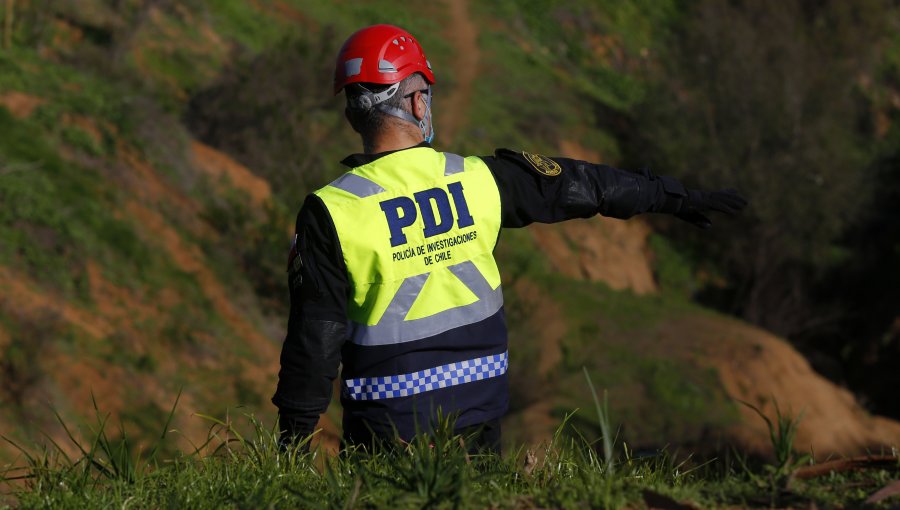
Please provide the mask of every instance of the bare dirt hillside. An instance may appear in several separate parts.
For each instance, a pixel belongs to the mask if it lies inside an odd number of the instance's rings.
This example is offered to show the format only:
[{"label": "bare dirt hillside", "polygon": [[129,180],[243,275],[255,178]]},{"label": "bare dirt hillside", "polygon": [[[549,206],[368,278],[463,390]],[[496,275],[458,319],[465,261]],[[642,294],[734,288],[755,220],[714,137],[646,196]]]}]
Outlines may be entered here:
[{"label": "bare dirt hillside", "polygon": [[[805,358],[784,340],[741,321],[709,313],[690,313],[658,325],[654,348],[701,370],[714,369],[727,395],[734,400],[739,414],[739,422],[720,430],[710,431],[710,436],[760,454],[770,453],[769,432],[764,421],[752,410],[736,401],[749,402],[774,420],[777,404],[783,413],[801,418],[796,446],[799,451],[815,453],[817,457],[855,454],[900,446],[900,422],[868,414],[848,390],[837,386],[815,372]],[[532,228],[533,237],[556,269],[571,278],[606,282],[611,288],[640,294],[656,292],[647,240],[650,229],[643,222],[596,219],[556,225],[542,225]],[[568,334],[566,321],[558,304],[529,281],[517,281],[513,290],[535,313],[530,317],[528,330],[540,338],[540,374],[547,374],[559,359]],[[548,398],[526,409],[517,419],[526,424],[524,437],[532,443],[548,440],[559,420],[548,416],[553,406]],[[596,355],[603,356],[602,340]]]},{"label": "bare dirt hillside", "polygon": [[[730,396],[756,406],[774,421],[776,403],[782,412],[800,418],[796,448],[800,451],[815,452],[817,456],[848,455],[900,447],[900,422],[871,415],[859,404],[848,390],[837,386],[813,371],[808,361],[785,341],[763,330],[729,318],[701,315],[683,319],[670,325],[673,342],[686,337],[699,346],[709,365],[717,369],[721,381]],[[728,430],[726,436],[750,450],[767,453],[769,447],[768,429],[751,408],[740,405],[741,423]]]},{"label": "bare dirt hillside", "polygon": [[587,220],[578,220],[552,225],[537,224],[531,227],[535,240],[556,270],[572,278],[604,282],[615,290],[630,290],[639,295],[656,293],[657,288],[649,262],[650,251],[646,241],[650,230],[649,225],[638,219],[627,222],[608,218],[598,217]]}]

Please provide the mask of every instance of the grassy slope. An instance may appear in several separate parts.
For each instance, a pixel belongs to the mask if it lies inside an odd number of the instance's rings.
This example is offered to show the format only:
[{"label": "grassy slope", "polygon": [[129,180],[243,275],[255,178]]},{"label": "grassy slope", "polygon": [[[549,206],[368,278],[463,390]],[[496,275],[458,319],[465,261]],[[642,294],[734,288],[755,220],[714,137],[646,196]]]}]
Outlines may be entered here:
[{"label": "grassy slope", "polygon": [[[420,35],[437,65],[448,60],[452,50],[439,35],[440,6],[429,8],[432,16],[414,20],[389,5],[302,8],[290,11],[301,21],[288,18],[273,7],[249,7],[241,2],[218,2],[204,11],[151,12],[149,19],[134,32],[124,72],[148,83],[136,93],[161,105],[157,119],[154,111],[133,113],[129,107],[130,77],[118,83],[76,68],[47,61],[23,48],[3,87],[50,99],[28,119],[5,118],[7,131],[18,135],[6,139],[9,164],[27,165],[39,160],[61,177],[54,182],[41,173],[14,172],[5,182],[17,205],[2,235],[18,253],[7,252],[3,263],[51,289],[61,288],[67,300],[93,307],[84,267],[90,261],[100,266],[106,278],[154,302],[164,288],[184,297],[158,310],[163,323],[149,324],[144,336],[149,345],[157,337],[186,355],[212,347],[196,339],[215,337],[221,346],[229,335],[226,321],[200,288],[197,276],[188,274],[141,234],[140,224],[126,212],[110,217],[106,211],[121,209],[128,196],[113,187],[110,177],[120,166],[124,144],[154,164],[166,184],[199,205],[206,222],[192,231],[180,231],[185,243],[199,245],[217,276],[236,290],[248,286],[233,270],[236,261],[220,254],[214,235],[197,233],[230,228],[235,216],[219,217],[241,201],[214,202],[197,183],[196,171],[185,161],[183,140],[189,136],[166,112],[182,109],[188,97],[210,83],[229,58],[228,45],[236,45],[251,54],[265,50],[300,24],[313,38],[324,23],[343,33],[383,12]],[[581,3],[570,11],[584,15],[577,20],[560,10],[561,24],[548,26],[529,16],[550,8],[539,4],[522,9],[512,3],[500,3],[493,14],[476,10],[477,21],[496,30],[482,31],[486,76],[476,83],[470,129],[457,145],[475,153],[500,144],[550,152],[564,133],[577,132],[583,142],[613,156],[618,153],[614,140],[587,125],[581,112],[584,93],[615,108],[626,109],[641,89],[627,73],[630,60],[627,54],[652,43],[648,21],[627,9]],[[691,429],[700,415],[718,423],[728,412],[707,409],[722,403],[710,374],[698,376],[661,352],[652,354],[654,325],[666,315],[691,309],[677,299],[640,298],[555,275],[544,268],[530,277],[563,305],[572,336],[564,347],[565,356],[558,370],[559,410],[582,405],[587,394],[578,376],[581,360],[593,360],[594,380],[612,391],[614,408],[624,421],[635,422],[633,436],[637,442],[659,437],[672,421]],[[148,346],[150,353],[134,357],[78,351],[74,355],[120,365],[127,371],[153,372],[165,351]],[[517,263],[513,252],[532,253],[536,250],[525,235],[509,235],[501,244],[500,261],[513,269]],[[140,197],[158,202],[152,204],[175,229],[190,210],[167,203],[170,197]],[[68,115],[81,115],[100,127],[95,139],[76,126],[59,122]],[[522,318],[512,314],[513,342],[525,358],[530,350],[527,331],[514,325]],[[236,386],[232,403],[263,405],[265,399]],[[51,250],[39,245],[31,225],[56,233]],[[575,83],[559,68],[577,64],[583,71],[584,82]],[[146,123],[163,123],[171,136],[164,139],[156,132],[147,132]],[[53,263],[62,247],[80,247],[65,256],[66,264]],[[584,35],[592,30],[607,34],[606,39],[584,41]],[[166,394],[189,381],[173,375]],[[222,399],[209,396],[200,400],[220,410]],[[77,209],[62,216],[58,203],[73,204]],[[241,338],[232,338],[231,349],[246,352]],[[507,26],[495,21],[496,12],[509,14]],[[195,379],[214,385],[217,377],[211,374]],[[441,79],[452,86],[453,74],[442,72]],[[243,232],[264,225],[240,225]],[[643,402],[620,408],[615,402]],[[599,340],[604,352],[593,352]],[[686,440],[679,433],[669,441]]]},{"label": "grassy slope", "polygon": [[[30,305],[0,298],[0,341],[6,339],[4,363],[24,380],[35,380],[24,394],[50,401],[70,424],[84,424],[92,389],[103,407],[113,409],[134,437],[152,438],[179,388],[184,387],[187,403],[175,423],[186,432],[206,426],[188,410],[220,415],[239,404],[271,421],[267,392],[271,390],[283,311],[270,296],[255,297],[242,258],[257,256],[261,266],[280,272],[283,254],[280,240],[305,189],[300,186],[273,202],[270,216],[254,217],[248,199],[236,190],[221,192],[189,161],[189,134],[178,119],[191,96],[213,84],[222,70],[266,51],[288,34],[304,40],[345,33],[362,24],[388,18],[420,35],[445,87],[453,87],[454,75],[446,69],[454,50],[442,36],[442,5],[423,6],[428,16],[416,16],[390,2],[365,3],[249,2],[223,1],[153,13],[134,31],[113,75],[103,73],[102,52],[77,23],[51,24],[39,42],[21,43],[1,56],[0,93],[22,91],[45,100],[29,117],[16,118],[0,107],[0,202],[13,205],[0,210],[0,267],[45,300]],[[615,162],[618,143],[586,114],[585,99],[624,112],[639,98],[641,55],[653,51],[654,32],[675,11],[655,1],[647,10],[614,2],[577,2],[564,11],[547,2],[506,2],[470,6],[481,31],[483,78],[475,84],[470,120],[450,150],[483,154],[500,145],[553,153],[563,137],[573,137]],[[535,255],[536,247],[526,231],[505,234],[498,254],[508,282],[518,276],[532,282],[562,308],[569,334],[559,363],[547,376],[547,391],[557,417],[574,408],[591,409],[590,395],[580,370],[586,364],[598,388],[609,388],[613,415],[629,444],[656,446],[703,441],[702,431],[734,420],[734,408],[725,402],[715,376],[659,342],[661,324],[674,315],[706,314],[674,291],[646,298],[553,274]],[[529,314],[510,284],[508,298],[516,380],[526,380],[540,350],[527,322]],[[4,433],[21,440],[38,439],[35,429],[46,427],[56,439],[63,437],[44,407],[4,398]],[[690,264],[665,256],[658,275],[674,289],[689,285]],[[85,25],[114,17],[98,1],[89,8],[63,15]],[[355,143],[346,127],[319,150],[335,160]],[[592,412],[581,412],[575,420],[592,437],[599,431]],[[94,317],[97,331],[80,326],[77,317]],[[518,423],[513,417],[508,438],[516,439]],[[146,179],[156,182],[162,194],[153,194]],[[41,338],[37,352],[30,338]],[[273,236],[254,235],[265,228]],[[147,228],[155,218],[160,228]]]},{"label": "grassy slope", "polygon": [[[274,380],[274,355],[254,341],[277,345],[282,316],[255,294],[240,258],[257,253],[263,266],[281,270],[280,232],[286,232],[298,200],[273,203],[269,217],[253,217],[254,207],[239,190],[217,187],[190,161],[190,134],[178,120],[189,98],[214,82],[221,70],[274,47],[286,33],[304,39],[345,33],[362,24],[387,18],[419,34],[434,63],[447,62],[454,51],[442,36],[442,5],[422,5],[415,12],[388,2],[332,5],[301,2],[250,3],[223,0],[154,14],[134,33],[115,77],[96,70],[94,43],[71,24],[53,24],[39,45],[21,45],[0,57],[0,94],[21,91],[45,100],[31,115],[19,119],[0,107],[0,202],[13,206],[0,208],[0,267],[38,299],[0,298],[0,331],[4,368],[28,382],[21,403],[5,395],[3,432],[22,442],[38,438],[39,427],[64,440],[46,409],[32,403],[35,395],[52,403],[67,423],[80,426],[92,423],[88,393],[96,393],[102,409],[113,411],[146,453],[180,387],[186,388],[175,426],[188,437],[208,424],[188,412],[219,414],[238,404],[270,421],[272,410],[266,401]],[[659,344],[659,328],[672,316],[708,313],[689,304],[680,290],[690,286],[690,263],[661,253],[657,270],[665,291],[659,296],[641,297],[558,275],[533,255],[536,245],[525,230],[504,234],[498,255],[507,278],[514,381],[536,380],[530,372],[542,352],[513,281],[529,280],[562,309],[567,333],[559,362],[546,376],[543,396],[552,399],[555,418],[581,407],[573,422],[591,439],[600,431],[580,367],[587,366],[597,387],[609,389],[612,415],[629,445],[697,444],[706,430],[735,419],[712,372],[701,369],[673,346]],[[498,145],[553,153],[562,139],[574,138],[614,162],[621,151],[615,139],[586,114],[585,97],[614,111],[626,111],[639,98],[641,55],[653,51],[654,33],[675,12],[665,3],[577,2],[564,11],[540,1],[476,3],[470,8],[479,26],[485,78],[476,82],[470,121],[456,136],[456,152],[488,153]],[[297,504],[316,487],[320,504],[339,504],[353,497],[355,480],[342,468],[336,478],[322,478],[301,462],[281,475],[272,463],[284,463],[270,452],[263,462],[241,456],[201,462],[183,458],[171,469],[151,470],[137,482],[99,477],[99,491],[88,490],[96,477],[78,478],[78,469],[53,472],[21,500],[27,506],[123,503],[133,496],[151,506],[190,504]],[[579,501],[612,506],[639,499],[640,488],[647,487],[705,504],[742,502],[767,489],[763,481],[746,479],[736,485],[687,481],[671,464],[642,467],[609,483],[588,457],[571,458],[564,474],[545,464],[534,478],[526,478],[510,463],[490,469],[486,479],[467,469],[440,494],[473,505],[569,505]],[[422,492],[387,482],[411,467],[398,463],[373,467],[389,476],[362,487],[358,501],[375,504],[401,498],[416,505]],[[335,160],[355,142],[346,128],[319,150]],[[88,2],[82,13],[63,13],[76,19],[114,17],[100,2]],[[889,475],[878,474],[852,496],[854,502]],[[507,437],[512,444],[523,432],[514,414]],[[445,67],[439,73],[443,84],[453,85],[455,75]],[[185,448],[176,435],[165,448]],[[524,406],[534,402],[534,395],[518,395]],[[252,234],[264,229],[274,232],[273,239]],[[255,251],[237,246],[252,237]],[[83,328],[85,316],[101,326]],[[667,251],[665,242],[655,242],[654,251]],[[61,480],[72,490],[55,490]],[[212,276],[222,287],[208,287]]]},{"label": "grassy slope", "polygon": [[[240,404],[264,411],[277,352],[277,338],[264,336],[268,322],[239,266],[241,252],[223,247],[229,236],[254,242],[253,230],[273,229],[285,233],[290,222],[287,211],[274,203],[272,218],[261,218],[256,210],[239,219],[217,216],[218,207],[248,202],[239,190],[212,197],[208,189],[221,189],[193,166],[187,142],[191,138],[176,116],[189,92],[212,79],[226,60],[219,36],[242,42],[263,33],[273,36],[269,27],[239,25],[248,13],[230,10],[239,3],[220,5],[210,14],[223,27],[219,35],[208,25],[191,23],[191,13],[155,15],[131,35],[133,49],[116,69],[106,70],[94,60],[101,49],[85,38],[84,24],[101,23],[103,4],[98,3],[72,18],[63,9],[37,42],[2,53],[0,94],[25,93],[41,100],[31,114],[17,118],[0,108],[0,157],[3,165],[0,199],[3,203],[0,251],[5,286],[29,292],[30,300],[5,293],[0,306],[0,323],[7,339],[3,366],[9,376],[3,395],[4,432],[16,439],[37,439],[42,428],[59,440],[61,432],[46,407],[47,402],[73,425],[89,414],[91,395],[122,418],[130,434],[145,438],[184,387],[186,406],[176,423],[190,434],[206,427],[187,414],[198,409],[217,414]],[[146,41],[168,41],[168,47]],[[192,32],[200,27],[206,39]],[[228,232],[224,227],[252,232]]]}]

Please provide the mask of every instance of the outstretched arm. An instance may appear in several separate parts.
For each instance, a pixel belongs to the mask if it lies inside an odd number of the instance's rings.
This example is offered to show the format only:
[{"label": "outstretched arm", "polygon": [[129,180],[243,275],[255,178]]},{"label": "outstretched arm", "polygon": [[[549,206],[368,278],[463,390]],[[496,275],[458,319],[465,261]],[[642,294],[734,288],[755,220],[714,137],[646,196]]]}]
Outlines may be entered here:
[{"label": "outstretched arm", "polygon": [[734,215],[746,206],[746,200],[733,190],[707,191],[687,189],[676,179],[647,172],[635,173],[600,164],[558,157],[549,157],[499,148],[493,156],[481,157],[491,169],[501,191],[504,227],[522,227],[534,222],[553,223],[575,218],[587,218],[597,214],[623,219],[642,213],[651,212],[672,214],[701,228],[707,228],[712,224],[706,215],[710,210]]},{"label": "outstretched arm", "polygon": [[311,195],[306,199],[297,219],[296,234],[289,258],[288,267],[291,307],[286,337],[282,348],[278,387],[272,401],[279,409],[279,423],[282,444],[290,444],[302,439],[313,432],[321,414],[326,410],[332,395],[332,384],[337,375],[341,357],[341,349],[346,338],[346,308],[348,283],[342,255],[333,225],[324,205],[318,197]]}]

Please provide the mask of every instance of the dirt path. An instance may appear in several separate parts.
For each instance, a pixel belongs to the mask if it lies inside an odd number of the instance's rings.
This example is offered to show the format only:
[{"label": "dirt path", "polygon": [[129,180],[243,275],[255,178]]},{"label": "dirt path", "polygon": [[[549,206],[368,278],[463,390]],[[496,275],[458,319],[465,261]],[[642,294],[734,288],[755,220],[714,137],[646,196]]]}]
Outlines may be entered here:
[{"label": "dirt path", "polygon": [[443,0],[449,11],[449,18],[445,34],[456,49],[456,55],[453,62],[454,87],[448,91],[435,118],[439,121],[438,132],[443,145],[451,145],[460,129],[465,125],[472,95],[474,81],[477,75],[480,58],[477,36],[477,25],[472,21],[469,11],[469,2],[465,0]]}]

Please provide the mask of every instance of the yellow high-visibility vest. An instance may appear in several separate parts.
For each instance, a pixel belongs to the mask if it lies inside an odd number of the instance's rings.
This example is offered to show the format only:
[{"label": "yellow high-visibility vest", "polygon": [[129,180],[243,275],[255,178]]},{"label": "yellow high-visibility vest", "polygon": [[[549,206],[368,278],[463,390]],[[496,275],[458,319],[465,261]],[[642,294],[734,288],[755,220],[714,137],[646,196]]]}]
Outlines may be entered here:
[{"label": "yellow high-visibility vest", "polygon": [[428,147],[418,147],[385,155],[370,163],[354,168],[332,183],[315,192],[325,204],[334,223],[352,288],[348,306],[351,342],[360,345],[386,345],[413,341],[433,336],[453,328],[480,321],[496,313],[502,306],[501,278],[492,252],[498,237],[501,220],[501,204],[497,184],[485,163],[479,158],[438,152]]}]

